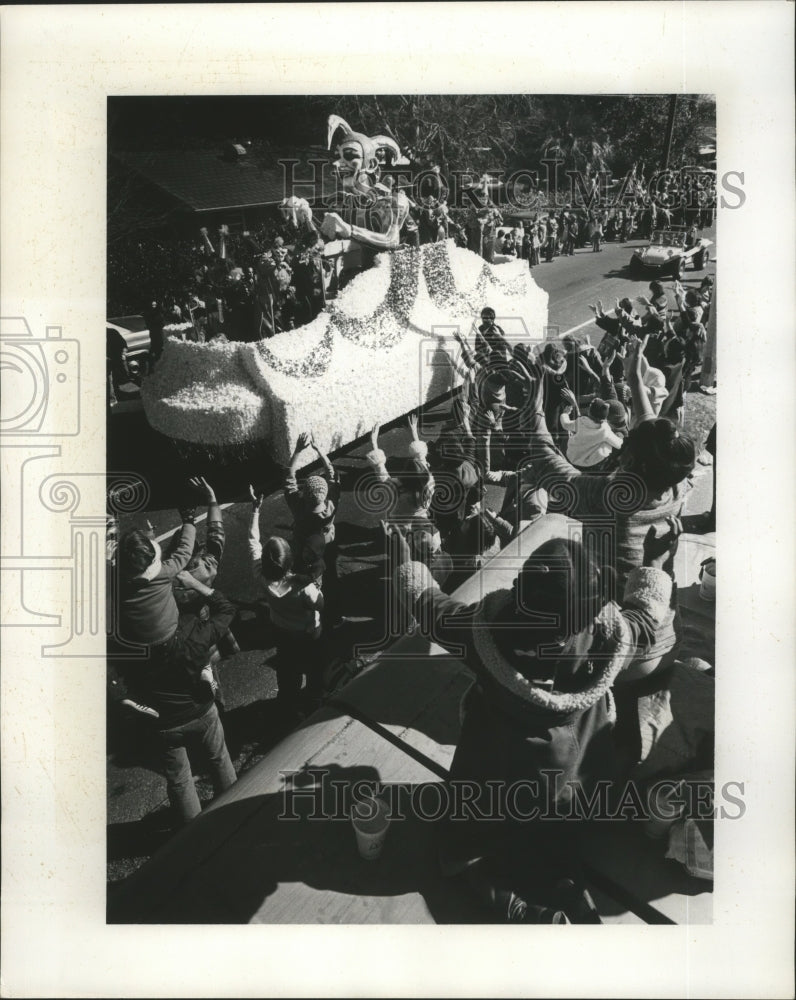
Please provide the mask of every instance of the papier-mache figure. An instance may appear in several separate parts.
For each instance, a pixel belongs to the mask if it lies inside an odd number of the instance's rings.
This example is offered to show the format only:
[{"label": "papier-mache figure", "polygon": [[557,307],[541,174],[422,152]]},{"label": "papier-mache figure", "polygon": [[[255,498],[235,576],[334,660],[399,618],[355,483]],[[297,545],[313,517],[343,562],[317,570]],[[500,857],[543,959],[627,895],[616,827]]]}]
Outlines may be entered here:
[{"label": "papier-mache figure", "polygon": [[[349,251],[359,251],[363,248],[378,252],[396,249],[400,243],[400,231],[408,216],[410,203],[403,190],[380,182],[382,163],[388,163],[391,157],[394,164],[406,162],[395,140],[385,136],[370,137],[354,131],[340,116],[330,115],[329,120],[328,141],[330,149],[335,132],[343,129],[343,136],[337,146],[337,159],[332,164],[341,186],[344,202],[343,215],[350,217],[349,222],[336,212],[327,212],[320,231],[327,240],[343,239],[353,241]],[[356,267],[353,256],[345,261],[345,269]]]}]

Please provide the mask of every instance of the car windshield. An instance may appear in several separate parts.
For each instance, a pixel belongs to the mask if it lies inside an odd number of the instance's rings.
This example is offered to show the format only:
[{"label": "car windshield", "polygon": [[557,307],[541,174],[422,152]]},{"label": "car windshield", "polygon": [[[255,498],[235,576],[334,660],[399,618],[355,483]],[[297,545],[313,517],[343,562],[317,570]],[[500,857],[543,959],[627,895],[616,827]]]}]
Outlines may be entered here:
[{"label": "car windshield", "polygon": [[654,232],[650,241],[650,245],[659,246],[663,245],[663,234],[659,231]]}]

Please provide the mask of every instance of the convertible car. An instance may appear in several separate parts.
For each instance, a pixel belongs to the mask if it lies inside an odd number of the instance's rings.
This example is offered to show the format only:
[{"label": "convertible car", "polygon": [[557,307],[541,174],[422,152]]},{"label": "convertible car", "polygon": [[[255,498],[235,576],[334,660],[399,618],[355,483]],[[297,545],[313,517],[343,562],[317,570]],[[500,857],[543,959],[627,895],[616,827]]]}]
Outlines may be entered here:
[{"label": "convertible car", "polygon": [[700,237],[691,244],[688,240],[688,230],[683,227],[671,227],[663,230],[655,230],[647,246],[634,250],[629,265],[631,275],[640,275],[649,273],[660,274],[670,274],[677,279],[681,277],[688,261],[692,261],[694,270],[703,270],[711,257],[708,247],[712,245],[712,241]]}]

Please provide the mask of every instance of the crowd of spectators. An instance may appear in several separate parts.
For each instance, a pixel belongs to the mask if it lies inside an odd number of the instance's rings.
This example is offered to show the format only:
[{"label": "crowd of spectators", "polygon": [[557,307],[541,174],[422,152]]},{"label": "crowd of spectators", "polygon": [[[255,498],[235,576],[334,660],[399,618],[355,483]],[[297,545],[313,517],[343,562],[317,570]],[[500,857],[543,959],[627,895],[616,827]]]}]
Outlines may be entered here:
[{"label": "crowd of spectators", "polygon": [[[409,416],[407,454],[387,456],[380,446],[380,425],[373,426],[365,476],[378,483],[381,508],[370,512],[389,560],[389,605],[399,609],[393,632],[422,632],[463,655],[476,677],[451,771],[451,781],[528,780],[554,768],[578,787],[613,773],[614,685],[621,711],[615,732],[626,732],[636,704],[635,685],[676,661],[678,642],[673,564],[683,507],[699,448],[683,430],[684,391],[701,364],[713,289],[708,277],[697,290],[673,283],[673,307],[661,282],[650,282],[649,296],[590,306],[603,336],[597,347],[572,335],[540,345],[511,344],[490,308],[484,308],[472,343],[457,333],[463,387],[435,441],[421,440],[416,414]],[[163,552],[151,531],[128,531],[110,546],[109,558],[118,580],[122,639],[146,647],[144,661],[115,664],[110,674],[113,700],[151,726],[176,823],[189,822],[201,809],[193,782],[191,756],[203,758],[218,794],[237,780],[225,740],[218,660],[238,648],[233,633],[236,609],[213,585],[224,550],[224,524],[212,487],[199,478],[192,483],[208,505],[207,541],[197,545],[194,509],[182,510],[182,527]],[[289,541],[261,522],[262,496],[252,488],[247,571],[256,588],[266,642],[273,646],[279,712],[289,727],[313,710],[330,691],[327,639],[344,623],[336,521],[342,487],[339,473],[307,432],[300,437],[285,477],[284,500],[293,522]],[[195,339],[257,339],[306,323],[323,307],[336,276],[313,232],[291,244],[273,234],[269,245],[221,231],[217,249],[205,233],[188,280],[143,308],[156,364],[168,328],[186,327]],[[567,875],[573,827],[518,828],[509,824],[446,824],[440,857],[445,875],[463,880],[498,919],[561,923],[575,912],[587,923],[595,917],[586,897],[567,876],[550,885],[531,858],[557,859],[550,870]],[[453,237],[466,246],[477,236],[479,253],[525,259],[531,267],[586,246],[599,253],[603,240],[624,241],[672,223],[678,214],[693,228],[712,223],[713,206],[707,194],[693,213],[676,191],[653,197],[639,185],[633,202],[586,212],[566,207],[496,238],[500,215],[493,209],[463,225],[452,220],[442,191],[413,207],[402,236],[409,246]],[[581,521],[582,538],[546,541],[524,564],[511,591],[499,592],[475,609],[455,600],[456,589],[533,522],[557,510]],[[109,381],[126,378],[123,349],[109,333]],[[308,447],[316,450],[318,470],[299,477],[300,456]],[[715,457],[715,426],[706,445]],[[715,497],[705,527],[715,524]]]},{"label": "crowd of spectators", "polygon": [[[572,336],[537,346],[510,343],[491,309],[485,307],[472,344],[459,335],[463,387],[435,441],[421,440],[416,414],[409,415],[409,449],[389,458],[379,445],[380,425],[372,429],[366,476],[380,485],[381,508],[369,511],[391,562],[388,580],[401,614],[390,626],[397,633],[421,631],[465,653],[478,681],[469,699],[451,776],[480,784],[490,775],[525,778],[556,767],[573,783],[610,772],[606,739],[612,728],[610,687],[626,684],[632,713],[634,684],[673,661],[678,652],[671,566],[698,446],[682,430],[682,386],[698,364],[711,285],[694,294],[674,285],[676,319],[672,322],[665,289],[655,281],[636,312],[630,299],[621,299],[609,315],[598,301],[592,308],[605,337],[597,348]],[[236,608],[212,586],[224,549],[223,519],[212,488],[202,479],[193,481],[208,505],[207,539],[197,547],[194,509],[182,510],[183,525],[165,552],[149,532],[127,531],[110,552],[119,576],[122,637],[145,646],[149,656],[112,672],[114,699],[153,727],[176,821],[188,822],[199,810],[188,753],[202,756],[219,793],[235,780],[217,706],[222,697],[215,663],[237,645],[231,632]],[[272,531],[261,541],[261,496],[252,488],[248,565],[274,653],[278,707],[287,725],[294,725],[329,693],[327,642],[343,622],[335,522],[342,489],[340,475],[309,433],[300,436],[284,482],[284,500],[293,522],[289,541]],[[535,905],[510,873],[521,868],[512,823],[486,831],[483,824],[452,826],[443,837],[444,873],[463,880],[501,919],[561,922],[562,908]],[[512,590],[493,596],[481,610],[464,606],[453,597],[458,587],[536,519],[558,509],[582,522],[582,539],[548,541],[526,562]],[[534,831],[533,848],[560,856],[572,830],[559,838],[552,828]],[[299,455],[315,447],[318,471],[299,477]],[[487,503],[488,487],[503,488],[499,506]],[[599,541],[608,523],[613,536],[608,549]],[[581,735],[577,752],[569,736],[574,726]]]}]

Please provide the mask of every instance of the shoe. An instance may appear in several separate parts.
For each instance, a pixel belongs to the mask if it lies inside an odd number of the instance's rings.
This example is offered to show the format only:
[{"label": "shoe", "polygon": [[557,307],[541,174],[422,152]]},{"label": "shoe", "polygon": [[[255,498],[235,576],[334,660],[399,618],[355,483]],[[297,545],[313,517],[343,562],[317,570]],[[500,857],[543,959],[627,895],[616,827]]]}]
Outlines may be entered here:
[{"label": "shoe", "polygon": [[597,908],[592,898],[586,889],[579,889],[571,878],[564,878],[557,883],[552,893],[552,905],[561,908],[574,924],[602,924]]},{"label": "shoe", "polygon": [[505,907],[506,919],[508,923],[543,924],[556,925],[569,924],[570,922],[566,914],[561,910],[555,910],[545,907],[528,903],[520,896],[513,892],[497,894],[496,902],[503,903],[505,897]]},{"label": "shoe", "polygon": [[566,914],[563,910],[556,910],[546,907],[535,905],[527,905],[525,915],[522,922],[527,923],[538,924],[559,925],[570,924],[570,921]]}]

